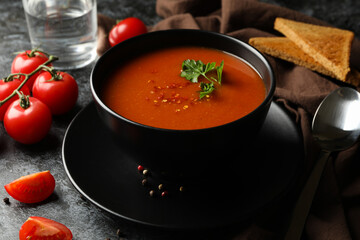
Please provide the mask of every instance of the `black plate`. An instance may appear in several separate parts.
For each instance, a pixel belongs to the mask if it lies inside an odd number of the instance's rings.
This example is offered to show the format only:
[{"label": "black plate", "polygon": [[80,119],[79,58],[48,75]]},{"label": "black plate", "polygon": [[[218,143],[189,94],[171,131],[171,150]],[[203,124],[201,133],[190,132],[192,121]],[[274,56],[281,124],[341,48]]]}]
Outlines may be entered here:
[{"label": "black plate", "polygon": [[[62,151],[64,164],[67,174],[75,188],[91,202],[101,208],[120,217],[137,223],[164,228],[185,229],[220,227],[247,219],[255,214],[263,207],[282,196],[286,193],[297,178],[303,157],[303,151],[302,138],[296,126],[289,115],[277,104],[273,102],[268,115],[258,137],[255,150],[244,159],[243,154],[233,153],[237,160],[246,162],[243,167],[239,166],[230,175],[235,175],[231,182],[216,184],[218,179],[224,179],[220,174],[213,172],[209,173],[200,183],[194,182],[185,184],[183,193],[177,190],[181,183],[164,183],[169,188],[167,197],[161,197],[160,192],[157,188],[160,180],[148,175],[148,184],[145,188],[141,183],[144,177],[137,169],[135,161],[119,146],[113,140],[112,135],[98,117],[94,103],[91,103],[77,115],[69,126],[64,138]],[[150,197],[148,192],[154,188],[155,197]]]}]

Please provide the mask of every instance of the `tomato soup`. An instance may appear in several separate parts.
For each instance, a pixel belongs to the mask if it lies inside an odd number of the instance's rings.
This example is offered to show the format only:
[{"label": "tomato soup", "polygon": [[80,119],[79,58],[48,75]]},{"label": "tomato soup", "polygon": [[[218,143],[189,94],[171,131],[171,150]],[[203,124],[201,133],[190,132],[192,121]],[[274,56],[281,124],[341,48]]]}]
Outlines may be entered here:
[{"label": "tomato soup", "polygon": [[[184,46],[185,47],[164,48],[147,53],[130,60],[114,71],[108,78],[101,94],[103,102],[116,113],[128,119],[146,125],[159,128],[182,130],[199,129],[213,127],[234,121],[248,114],[260,105],[265,98],[266,89],[262,79],[254,69],[242,60],[234,56],[218,50],[207,48]],[[200,75],[198,84],[181,77],[182,65],[183,61],[189,59],[200,60],[204,63],[216,62],[217,67],[224,61],[221,84],[214,84],[215,90],[201,99],[199,98],[200,82],[209,82]]]}]

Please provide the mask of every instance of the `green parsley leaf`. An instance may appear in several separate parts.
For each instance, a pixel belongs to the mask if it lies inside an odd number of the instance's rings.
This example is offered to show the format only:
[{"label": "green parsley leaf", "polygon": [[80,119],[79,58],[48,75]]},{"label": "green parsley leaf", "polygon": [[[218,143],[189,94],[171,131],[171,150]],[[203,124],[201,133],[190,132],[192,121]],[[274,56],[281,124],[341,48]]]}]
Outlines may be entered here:
[{"label": "green parsley leaf", "polygon": [[212,83],[207,83],[201,82],[200,85],[201,90],[200,93],[199,98],[201,99],[207,95],[211,94],[215,88],[213,83],[211,82]]},{"label": "green parsley leaf", "polygon": [[[202,76],[209,81],[210,81],[210,83],[206,83],[202,82],[200,84],[201,91],[200,92],[200,99],[207,95],[211,93],[215,88],[214,84],[215,82],[221,85],[222,72],[223,70],[224,65],[224,61],[221,62],[220,66],[216,66],[216,62],[213,62],[205,64],[200,60],[197,61],[188,59],[183,61],[182,66],[182,70],[180,76],[183,77],[192,82],[195,83],[199,82],[199,77]],[[216,70],[217,72],[217,79],[214,77],[209,78],[205,75],[212,70]]]},{"label": "green parsley leaf", "polygon": [[182,67],[181,77],[184,77],[194,83],[198,83],[198,77],[201,75],[207,79],[206,73],[214,69],[215,69],[216,64],[215,62],[211,63],[207,63],[206,65],[200,60],[197,61],[188,59],[184,61],[183,60]]},{"label": "green parsley leaf", "polygon": [[224,63],[224,61],[222,61],[220,65],[221,66],[216,67],[218,79],[217,78],[217,82],[221,85],[222,75]]},{"label": "green parsley leaf", "polygon": [[204,70],[203,75],[206,79],[207,78],[205,74],[210,71],[215,69],[216,65],[216,63],[214,62],[210,63],[207,63]]}]

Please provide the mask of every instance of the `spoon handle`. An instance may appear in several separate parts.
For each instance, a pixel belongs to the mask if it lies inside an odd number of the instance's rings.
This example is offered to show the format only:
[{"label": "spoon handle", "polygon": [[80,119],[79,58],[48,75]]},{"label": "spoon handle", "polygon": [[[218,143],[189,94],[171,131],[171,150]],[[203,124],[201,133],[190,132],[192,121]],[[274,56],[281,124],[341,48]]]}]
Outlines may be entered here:
[{"label": "spoon handle", "polygon": [[285,235],[284,240],[298,240],[301,238],[304,226],[315,194],[324,169],[330,154],[330,152],[321,150],[319,159],[315,165],[300,194],[293,211],[289,225],[289,226]]}]

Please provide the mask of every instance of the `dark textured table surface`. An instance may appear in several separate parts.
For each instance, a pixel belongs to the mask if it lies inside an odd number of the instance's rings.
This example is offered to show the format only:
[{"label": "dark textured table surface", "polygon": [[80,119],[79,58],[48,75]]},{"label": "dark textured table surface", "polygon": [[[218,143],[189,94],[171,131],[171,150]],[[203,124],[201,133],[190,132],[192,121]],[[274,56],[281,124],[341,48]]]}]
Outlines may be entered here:
[{"label": "dark textured table surface", "polygon": [[[138,226],[130,225],[125,221],[114,216],[102,210],[82,199],[80,195],[75,189],[66,175],[62,162],[61,150],[63,137],[67,127],[77,112],[92,101],[89,84],[89,76],[93,65],[82,69],[70,71],[79,84],[79,97],[76,107],[69,113],[60,117],[55,117],[50,133],[44,140],[37,144],[29,146],[25,146],[15,142],[5,133],[2,123],[0,127],[0,227],[0,240],[7,240],[18,239],[18,231],[25,220],[31,215],[45,216],[66,224],[72,231],[75,239],[79,240],[86,239],[119,239],[116,233],[118,228],[126,235],[126,239],[157,239],[161,237],[165,239],[173,239],[167,233],[160,231],[146,231]],[[7,76],[10,72],[10,67],[16,51],[31,49],[21,0],[2,0],[0,4],[0,77]],[[265,1],[294,9],[328,22],[336,26],[354,31],[356,36],[360,36],[360,1],[354,0],[339,1],[335,0],[308,0],[304,1],[294,0],[265,0]],[[56,186],[54,194],[45,202],[38,204],[24,204],[10,198],[10,204],[5,204],[2,199],[9,196],[2,186],[21,176],[50,169],[56,180]],[[155,0],[124,0],[120,1],[114,0],[98,0],[98,12],[117,19],[133,16],[141,18],[148,25],[152,25],[161,20],[155,13]]]}]

